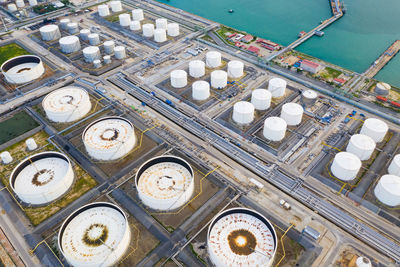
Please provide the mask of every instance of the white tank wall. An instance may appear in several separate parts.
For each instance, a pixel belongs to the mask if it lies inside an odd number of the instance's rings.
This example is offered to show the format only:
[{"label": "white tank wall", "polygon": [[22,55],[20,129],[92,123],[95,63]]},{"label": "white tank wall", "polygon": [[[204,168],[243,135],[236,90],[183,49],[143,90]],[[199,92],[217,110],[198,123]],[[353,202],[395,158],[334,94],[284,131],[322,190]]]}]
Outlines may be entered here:
[{"label": "white tank wall", "polygon": [[116,59],[121,60],[125,58],[126,56],[126,51],[124,46],[116,46],[114,49],[114,55]]},{"label": "white tank wall", "polygon": [[156,19],[156,28],[158,29],[162,29],[167,30],[167,23],[168,25],[167,19],[163,18],[158,18],[160,19]]},{"label": "white tank wall", "polygon": [[67,36],[59,39],[59,41],[60,47],[62,52],[67,54],[79,51],[81,48],[79,40],[80,39],[76,36]]},{"label": "white tank wall", "polygon": [[79,32],[79,28],[78,23],[74,22],[71,22],[67,24],[67,29],[69,33],[70,34],[74,34]]},{"label": "white tank wall", "polygon": [[271,93],[273,98],[274,97],[280,97],[284,96],[286,90],[287,82],[284,80],[280,78],[273,78],[269,80],[268,89]]},{"label": "white tank wall", "polygon": [[154,32],[154,41],[160,43],[167,41],[167,37],[165,29],[155,29]]},{"label": "white tank wall", "polygon": [[388,173],[394,175],[400,176],[400,154],[398,154],[394,156],[393,159],[390,164],[388,168]]},{"label": "white tank wall", "polygon": [[13,160],[13,159],[11,155],[8,151],[3,151],[0,155],[1,160],[3,164],[8,164],[12,162]]},{"label": "white tank wall", "polygon": [[282,119],[278,117],[269,117],[264,121],[263,136],[267,139],[276,142],[281,141],[285,136],[287,127],[287,123]]},{"label": "white tank wall", "polygon": [[[7,82],[11,84],[22,84],[27,83],[39,78],[43,75],[45,71],[44,66],[42,61],[39,57],[35,56],[33,56],[39,59],[39,63],[33,62],[29,62],[20,64],[13,67],[7,71],[4,71],[3,66],[9,62],[16,59],[17,58],[22,57],[26,57],[24,56],[19,56],[8,60],[1,65],[1,70]],[[20,70],[28,68],[30,69],[22,72],[20,72]],[[29,57],[33,57],[30,54]]]},{"label": "white tank wall", "polygon": [[37,5],[37,0],[28,0],[30,6],[32,6],[32,7]]},{"label": "white tank wall", "polygon": [[226,87],[227,86],[228,76],[226,72],[221,70],[216,70],[211,73],[211,86],[216,89],[221,89]]},{"label": "white tank wall", "polygon": [[376,198],[381,202],[386,205],[393,207],[400,205],[400,178],[399,176],[391,175],[383,175],[380,179],[375,188],[374,191]]},{"label": "white tank wall", "polygon": [[38,147],[34,139],[32,138],[28,138],[25,142],[27,149],[27,150],[32,151],[38,148]]},{"label": "white tank wall", "polygon": [[16,5],[18,8],[22,8],[25,7],[25,4],[23,0],[16,0]]},{"label": "white tank wall", "polygon": [[93,64],[94,68],[100,68],[102,65],[101,60],[97,60],[99,59],[95,60],[94,59]]},{"label": "white tank wall", "polygon": [[60,28],[64,30],[68,30],[67,29],[68,22],[69,23],[71,22],[69,18],[63,18],[65,19],[61,19],[60,22]]},{"label": "white tank wall", "polygon": [[135,20],[131,21],[130,28],[130,30],[135,31],[137,31],[141,30],[141,26],[140,21],[136,21]]},{"label": "white tank wall", "polygon": [[170,73],[170,78],[171,86],[175,88],[182,88],[186,86],[187,84],[187,73],[183,70],[175,70]]},{"label": "white tank wall", "polygon": [[252,92],[251,101],[251,102],[254,106],[256,110],[266,110],[270,107],[272,95],[271,94],[268,90],[264,89],[256,89]]},{"label": "white tank wall", "polygon": [[205,75],[205,64],[203,61],[199,60],[192,60],[194,61],[190,61],[189,66],[189,75],[195,78],[199,78]]},{"label": "white tank wall", "polygon": [[228,76],[232,78],[240,78],[244,73],[244,66],[243,62],[235,60],[228,62]]},{"label": "white tank wall", "polygon": [[311,90],[306,90],[302,92],[302,102],[306,105],[313,105],[316,101],[318,96],[317,93]]},{"label": "white tank wall", "polygon": [[212,68],[216,68],[220,66],[222,62],[221,57],[221,53],[216,51],[209,51],[211,52],[207,52],[206,57],[206,63],[207,67]]},{"label": "white tank wall", "polygon": [[254,113],[255,109],[253,105],[249,102],[243,101],[238,101],[233,107],[233,113],[232,117],[233,121],[239,124],[247,124],[251,123],[254,119]]},{"label": "white tank wall", "polygon": [[108,16],[110,15],[110,11],[108,5],[104,4],[98,6],[98,10],[99,16],[103,17]]},{"label": "white tank wall", "polygon": [[122,6],[121,1],[112,1],[109,3],[111,8],[112,12],[121,12],[122,10]]},{"label": "white tank wall", "polygon": [[179,36],[180,32],[179,25],[178,23],[168,23],[167,26],[167,30],[168,36],[174,37]]},{"label": "white tank wall", "polygon": [[89,35],[91,34],[90,29],[83,29],[81,30],[80,31],[80,39],[84,41],[88,41],[89,39]]},{"label": "white tank wall", "polygon": [[370,119],[366,119],[361,129],[360,134],[366,135],[372,138],[376,143],[383,141],[383,140],[387,133],[389,128],[387,124],[383,121],[375,118],[368,118]]},{"label": "white tank wall", "polygon": [[352,153],[362,160],[368,160],[371,156],[376,146],[375,142],[369,137],[365,135],[360,134],[356,134],[351,137],[346,149],[346,151]]},{"label": "white tank wall", "polygon": [[40,32],[42,40],[46,41],[50,41],[58,39],[61,37],[61,34],[58,26],[53,24],[51,25],[46,25],[40,28]]},{"label": "white tank wall", "polygon": [[113,53],[114,53],[115,42],[111,40],[107,41],[106,40],[103,44],[103,46],[105,53],[109,55]]},{"label": "white tank wall", "polygon": [[193,100],[202,101],[208,99],[210,96],[210,85],[208,82],[204,81],[197,81],[192,84],[192,96]]},{"label": "white tank wall", "polygon": [[143,36],[148,37],[148,38],[153,36],[154,34],[154,24],[153,24],[147,23],[149,24],[143,24],[142,26]]},{"label": "white tank wall", "polygon": [[133,9],[132,12],[132,19],[135,21],[140,21],[144,19],[144,17],[143,10],[141,9]]},{"label": "white tank wall", "polygon": [[360,257],[357,258],[356,263],[356,267],[372,267],[371,261],[368,258],[360,256]]},{"label": "white tank wall", "polygon": [[17,10],[17,6],[14,4],[8,4],[7,7],[10,12],[16,12]]},{"label": "white tank wall", "polygon": [[340,152],[335,155],[335,157],[331,166],[331,171],[334,176],[343,181],[350,181],[354,179],[357,175],[362,165],[361,160],[355,155],[351,153],[347,152]]},{"label": "white tank wall", "polygon": [[296,103],[287,103],[282,106],[281,114],[280,117],[286,121],[287,125],[291,126],[295,126],[300,124],[302,120],[303,113],[303,109],[302,106]]},{"label": "white tank wall", "polygon": [[112,61],[111,56],[107,55],[103,57],[104,63],[106,64],[110,64]]},{"label": "white tank wall", "polygon": [[122,27],[126,27],[130,26],[131,20],[130,15],[125,13],[126,14],[120,14],[119,16],[119,20],[120,24]]},{"label": "white tank wall", "polygon": [[86,62],[91,63],[93,63],[94,60],[102,58],[101,57],[101,56],[99,48],[95,46],[90,46],[83,49],[83,54]]},{"label": "white tank wall", "polygon": [[95,33],[92,33],[88,35],[89,44],[92,46],[95,46],[100,44],[100,38],[99,34]]}]

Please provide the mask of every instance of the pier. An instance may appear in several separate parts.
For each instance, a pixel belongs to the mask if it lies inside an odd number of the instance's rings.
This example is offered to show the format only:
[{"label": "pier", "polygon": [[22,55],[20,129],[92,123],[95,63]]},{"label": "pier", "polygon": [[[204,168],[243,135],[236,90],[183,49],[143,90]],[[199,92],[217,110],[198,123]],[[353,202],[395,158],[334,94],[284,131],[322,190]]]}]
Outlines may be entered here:
[{"label": "pier", "polygon": [[366,77],[369,78],[373,78],[390,60],[399,52],[400,48],[400,40],[396,40],[384,53],[380,55],[380,57],[362,74]]}]

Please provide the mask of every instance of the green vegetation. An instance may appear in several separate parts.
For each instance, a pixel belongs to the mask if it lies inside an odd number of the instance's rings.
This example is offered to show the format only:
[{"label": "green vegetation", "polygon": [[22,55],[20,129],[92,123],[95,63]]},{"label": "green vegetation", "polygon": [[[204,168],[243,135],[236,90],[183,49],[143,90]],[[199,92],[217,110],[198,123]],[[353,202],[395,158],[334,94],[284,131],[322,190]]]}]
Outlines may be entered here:
[{"label": "green vegetation", "polygon": [[31,116],[24,111],[22,111],[17,113],[10,118],[2,122],[0,122],[0,144],[2,144],[27,132],[39,126],[39,124],[34,120],[33,120]]},{"label": "green vegetation", "polygon": [[51,4],[42,4],[40,5],[34,6],[33,9],[34,12],[40,15],[44,14],[57,10],[57,8]]},{"label": "green vegetation", "polygon": [[9,59],[17,56],[29,54],[27,51],[17,44],[15,43],[11,43],[0,47],[0,65],[2,64]]},{"label": "green vegetation", "polygon": [[332,78],[336,78],[342,74],[342,72],[338,70],[328,67],[325,67],[325,71],[330,74],[330,75]]},{"label": "green vegetation", "polygon": [[123,12],[119,12],[106,17],[105,18],[106,20],[110,22],[115,23],[119,22],[119,15],[127,12],[125,11],[121,11]]}]

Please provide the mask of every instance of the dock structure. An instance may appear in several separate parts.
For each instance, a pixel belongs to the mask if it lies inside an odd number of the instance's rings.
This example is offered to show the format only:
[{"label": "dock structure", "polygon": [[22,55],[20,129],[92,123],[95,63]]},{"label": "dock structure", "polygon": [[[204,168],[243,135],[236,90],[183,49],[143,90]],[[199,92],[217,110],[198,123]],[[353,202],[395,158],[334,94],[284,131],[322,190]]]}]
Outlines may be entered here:
[{"label": "dock structure", "polygon": [[400,40],[396,40],[384,53],[380,55],[378,59],[363,73],[364,76],[368,78],[373,78],[390,60],[399,52],[400,48]]}]

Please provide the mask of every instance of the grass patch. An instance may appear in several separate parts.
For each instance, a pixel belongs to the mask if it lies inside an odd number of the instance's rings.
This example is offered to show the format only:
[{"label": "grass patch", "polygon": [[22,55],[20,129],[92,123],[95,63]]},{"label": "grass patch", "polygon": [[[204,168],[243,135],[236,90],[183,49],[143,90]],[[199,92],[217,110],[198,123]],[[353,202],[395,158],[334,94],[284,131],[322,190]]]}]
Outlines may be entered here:
[{"label": "grass patch", "polygon": [[325,67],[325,71],[333,78],[335,78],[339,77],[342,73],[341,71],[328,67]]},{"label": "grass patch", "polygon": [[0,122],[0,144],[2,144],[27,132],[39,126],[39,124],[26,112],[24,110],[13,115],[8,119],[4,121]]},{"label": "grass patch", "polygon": [[9,59],[14,57],[23,55],[30,54],[30,53],[16,43],[11,43],[0,47],[0,65],[2,64]]},{"label": "grass patch", "polygon": [[120,22],[119,21],[119,15],[126,13],[128,12],[125,11],[121,11],[123,12],[119,12],[106,17],[103,17],[108,21],[114,23]]}]

